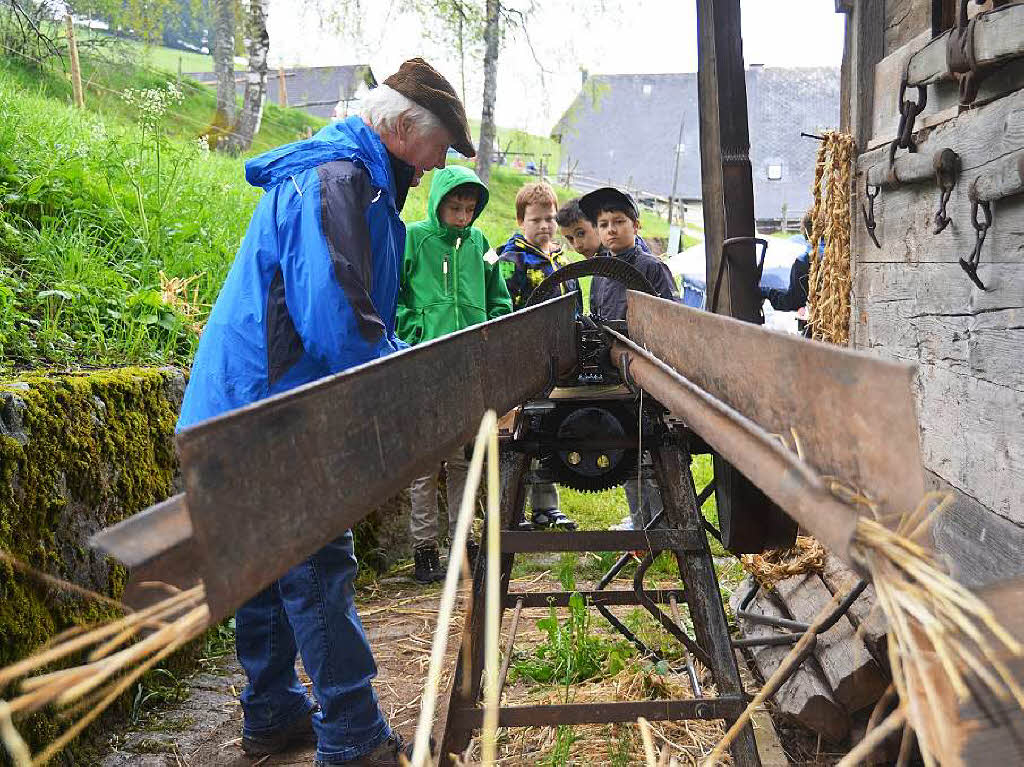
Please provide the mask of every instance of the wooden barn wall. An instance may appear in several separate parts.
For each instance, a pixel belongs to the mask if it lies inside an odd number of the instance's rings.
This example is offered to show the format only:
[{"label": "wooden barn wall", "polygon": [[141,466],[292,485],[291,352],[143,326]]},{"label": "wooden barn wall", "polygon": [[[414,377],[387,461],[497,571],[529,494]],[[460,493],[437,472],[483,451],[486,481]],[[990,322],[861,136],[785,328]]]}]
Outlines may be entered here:
[{"label": "wooden barn wall", "polygon": [[[990,289],[984,292],[972,284],[957,262],[971,251],[975,240],[967,188],[977,175],[991,173],[1001,157],[1024,148],[1024,90],[1018,90],[919,133],[919,151],[930,156],[939,149],[950,147],[962,157],[962,171],[947,208],[953,222],[939,235],[931,233],[939,196],[934,180],[882,190],[875,202],[876,234],[883,247],[875,248],[868,236],[861,211],[866,169],[887,159],[888,145],[861,135],[861,145],[877,147],[858,156],[852,238],[853,266],[851,342],[854,347],[916,363],[922,452],[931,485],[956,491],[956,503],[934,530],[937,544],[960,579],[975,585],[1024,573],[1024,193],[992,203],[993,223],[984,246],[979,275]],[[913,41],[929,29],[928,2],[886,0],[886,52],[902,41]],[[888,95],[874,93],[876,111]],[[851,62],[855,72],[864,62]]]}]

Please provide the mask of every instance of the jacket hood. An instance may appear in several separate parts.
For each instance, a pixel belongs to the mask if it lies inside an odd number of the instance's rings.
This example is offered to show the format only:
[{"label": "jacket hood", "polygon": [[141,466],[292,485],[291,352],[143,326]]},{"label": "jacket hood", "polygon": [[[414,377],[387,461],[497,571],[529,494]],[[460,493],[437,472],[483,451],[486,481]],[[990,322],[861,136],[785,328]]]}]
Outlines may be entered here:
[{"label": "jacket hood", "polygon": [[[489,200],[489,192],[487,188],[480,180],[473,170],[467,167],[459,165],[451,165],[437,171],[433,175],[428,196],[427,211],[428,220],[432,226],[446,235],[466,237],[473,224],[481,214]],[[444,196],[456,187],[466,184],[474,184],[479,190],[476,208],[469,226],[462,229],[441,224],[439,208]]]},{"label": "jacket hood", "polygon": [[374,185],[390,192],[392,202],[395,198],[395,189],[385,146],[376,133],[357,116],[351,116],[345,120],[330,124],[318,131],[313,137],[281,146],[248,160],[245,165],[246,180],[252,185],[266,189],[302,172],[334,160],[351,160],[363,166],[369,174]]}]

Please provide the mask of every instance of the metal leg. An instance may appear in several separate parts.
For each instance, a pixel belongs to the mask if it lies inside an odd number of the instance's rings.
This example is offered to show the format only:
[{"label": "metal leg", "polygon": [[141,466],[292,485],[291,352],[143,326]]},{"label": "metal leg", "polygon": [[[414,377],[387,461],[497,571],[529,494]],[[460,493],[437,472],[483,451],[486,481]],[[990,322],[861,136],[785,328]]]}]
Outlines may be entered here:
[{"label": "metal leg", "polygon": [[[713,675],[720,695],[743,695],[743,690],[730,638],[723,605],[711,556],[705,540],[704,550],[698,553],[677,552],[676,557],[698,643],[703,646],[711,661],[710,671]],[[654,463],[669,525],[683,529],[697,528],[703,531],[703,523],[697,504],[695,487],[689,465],[690,456],[674,446],[665,446],[654,451]],[[737,767],[760,767],[760,761],[752,728],[748,725],[734,742],[730,750]]]},{"label": "metal leg", "polygon": [[[448,710],[441,745],[441,765],[455,764],[450,755],[462,753],[469,746],[473,730],[457,723],[453,713],[460,709],[471,708],[477,704],[481,695],[485,647],[483,642],[485,617],[486,559],[487,545],[483,539],[478,556],[470,599],[467,608],[462,641],[449,693]],[[529,457],[518,453],[504,453],[501,459],[501,473],[502,489],[500,510],[503,529],[510,529],[522,520],[525,502],[525,476],[529,468]],[[504,605],[513,564],[514,554],[501,554],[501,604]],[[469,653],[468,659],[463,657],[468,647]]]}]

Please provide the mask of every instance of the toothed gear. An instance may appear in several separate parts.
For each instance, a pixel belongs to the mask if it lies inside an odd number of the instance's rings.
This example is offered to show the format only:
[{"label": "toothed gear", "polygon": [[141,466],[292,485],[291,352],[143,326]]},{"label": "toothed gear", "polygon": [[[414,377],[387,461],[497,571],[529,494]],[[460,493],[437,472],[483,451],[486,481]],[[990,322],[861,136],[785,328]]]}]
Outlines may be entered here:
[{"label": "toothed gear", "polygon": [[567,264],[558,269],[542,281],[532,292],[524,306],[528,307],[556,297],[561,294],[561,285],[568,280],[581,278],[587,276],[603,276],[621,283],[628,288],[653,295],[657,293],[645,276],[629,263],[611,256],[597,256],[588,259]]},{"label": "toothed gear", "polygon": [[[557,483],[584,492],[597,492],[618,486],[635,474],[637,465],[637,449],[575,449],[561,450],[546,448],[540,452],[540,459]],[[558,440],[587,440],[623,437],[636,432],[629,427],[636,417],[629,408],[612,404],[601,404],[572,409],[559,408],[545,417],[544,430]]]}]

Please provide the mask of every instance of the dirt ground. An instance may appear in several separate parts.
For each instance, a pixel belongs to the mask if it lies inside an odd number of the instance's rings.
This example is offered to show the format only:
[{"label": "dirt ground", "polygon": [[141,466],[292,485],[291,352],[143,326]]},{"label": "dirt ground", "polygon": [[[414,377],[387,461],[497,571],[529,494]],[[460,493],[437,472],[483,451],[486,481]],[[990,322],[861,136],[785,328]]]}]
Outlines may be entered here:
[{"label": "dirt ground", "polygon": [[[314,749],[300,749],[260,760],[247,757],[240,748],[241,718],[238,696],[245,684],[244,673],[233,654],[213,662],[209,668],[190,679],[191,695],[180,704],[151,712],[140,727],[113,739],[110,752],[101,763],[102,767],[162,767],[179,766],[252,767],[256,765],[312,765]],[[411,739],[417,722],[423,680],[426,674],[440,591],[439,587],[420,587],[406,577],[385,579],[360,602],[360,613],[380,671],[374,685],[386,716],[398,731]],[[448,665],[452,664],[462,622],[451,628]],[[309,688],[309,682],[299,663],[300,678]]]},{"label": "dirt ground", "polygon": [[[192,691],[183,702],[150,710],[131,731],[113,736],[101,767],[148,767],[195,766],[236,767],[312,765],[314,754],[312,747],[256,760],[247,757],[240,748],[241,713],[237,697],[246,680],[232,653],[224,657],[204,664],[204,670],[187,681]],[[374,683],[386,716],[395,729],[411,740],[418,719],[423,680],[426,675],[441,586],[420,587],[403,572],[378,581],[360,594],[360,613],[377,661],[380,674]],[[538,764],[542,759],[551,764],[578,764],[600,760],[609,764],[642,764],[642,746],[636,724],[582,726],[571,728],[528,728],[499,734],[500,763],[512,765]],[[614,678],[576,686],[572,692],[574,702],[605,699],[635,699],[659,696],[681,697],[689,694],[682,677],[663,677],[641,670],[639,662]],[[721,724],[704,722],[654,723],[654,736],[659,748],[670,743],[681,764],[697,764],[722,734]],[[505,703],[565,702],[566,690],[560,686],[539,686],[520,681],[506,686]],[[529,653],[544,637],[536,623],[544,611],[528,611],[521,620],[515,644],[519,652]],[[550,572],[537,572],[512,581],[511,590],[559,590],[559,583]],[[449,678],[460,638],[461,616],[451,625],[444,682]],[[809,762],[797,755],[807,751],[794,737],[787,738],[790,764],[830,764],[831,760]],[[773,767],[788,763],[780,747]],[[604,624],[595,612],[594,631],[605,632]],[[300,665],[300,679],[309,685]],[[770,719],[761,722],[771,731]],[[439,708],[446,701],[442,693]],[[551,760],[561,750],[562,757]]]}]

